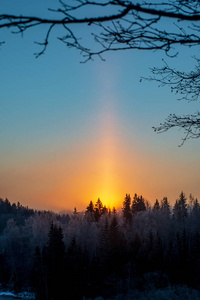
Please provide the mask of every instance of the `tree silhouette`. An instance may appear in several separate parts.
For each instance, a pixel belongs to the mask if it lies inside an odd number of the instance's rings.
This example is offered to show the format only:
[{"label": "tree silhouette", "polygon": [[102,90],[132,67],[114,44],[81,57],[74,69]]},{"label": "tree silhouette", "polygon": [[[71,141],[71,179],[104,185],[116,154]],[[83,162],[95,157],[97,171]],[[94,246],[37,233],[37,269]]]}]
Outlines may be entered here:
[{"label": "tree silhouette", "polygon": [[97,202],[95,204],[94,212],[94,216],[96,221],[100,221],[99,220],[102,214],[105,209],[103,206],[103,204],[99,198],[98,198]]},{"label": "tree silhouette", "polygon": [[[18,15],[2,13],[0,16],[0,28],[9,28],[15,33],[23,33],[34,27],[39,28],[46,25],[46,35],[43,42],[39,43],[42,47],[41,52],[37,53],[36,56],[43,54],[47,48],[50,36],[55,27],[60,27],[64,29],[65,35],[58,38],[69,47],[73,47],[79,50],[85,54],[87,59],[91,59],[93,55],[100,55],[107,51],[125,50],[129,49],[162,50],[169,54],[175,45],[186,45],[188,46],[199,45],[198,28],[194,23],[200,20],[200,7],[198,1],[191,1],[189,6],[187,1],[177,1],[155,3],[150,1],[139,3],[135,3],[132,1],[116,0],[112,1],[94,1],[86,0],[72,1],[59,1],[59,7],[55,9],[48,8],[52,13],[52,17],[47,18],[37,15],[33,16],[27,15]],[[95,40],[99,45],[101,49],[95,52],[80,44],[79,39],[73,30],[76,24],[87,25],[94,29],[92,32]],[[174,27],[174,31],[167,30],[162,26],[162,22],[165,17],[175,22],[182,21],[182,26]],[[100,28],[100,32],[95,31],[96,26]],[[187,22],[185,26],[188,30],[183,29],[185,20]],[[81,12],[88,11],[85,15]],[[188,27],[191,21],[192,26]]]},{"label": "tree silhouette", "polygon": [[132,217],[131,208],[131,199],[130,194],[126,194],[126,196],[123,202],[123,206],[122,210],[124,219],[127,223],[131,221]]},{"label": "tree silhouette", "polygon": [[198,199],[197,198],[194,200],[193,209],[195,212],[199,212],[200,208],[200,205]]},{"label": "tree silhouette", "polygon": [[47,251],[47,260],[48,282],[48,294],[50,299],[64,299],[64,292],[65,278],[62,276],[65,272],[65,245],[63,241],[63,232],[61,227],[59,227],[52,222],[49,233],[49,237]]},{"label": "tree silhouette", "polygon": [[132,205],[131,207],[132,211],[133,214],[141,211],[145,211],[146,209],[146,207],[144,199],[142,196],[138,196],[136,193],[133,198]]},{"label": "tree silhouette", "polygon": [[115,214],[114,215],[111,222],[108,235],[109,240],[108,249],[109,258],[108,259],[109,271],[112,272],[120,272],[122,262],[124,259],[124,251],[125,243],[122,232],[121,231],[119,225],[118,220]]},{"label": "tree silhouette", "polygon": [[155,211],[160,209],[160,205],[158,200],[157,198],[154,204],[153,209],[154,211],[155,209]]},{"label": "tree silhouette", "polygon": [[43,249],[42,254],[38,246],[37,245],[35,251],[34,256],[34,263],[32,273],[32,283],[34,287],[36,294],[37,299],[42,300],[47,300],[48,298],[47,279],[46,265],[46,261],[44,261],[45,256],[46,258],[46,252],[45,254],[46,248]]},{"label": "tree silhouette", "polygon": [[161,211],[165,214],[169,216],[170,214],[170,205],[167,197],[163,197],[163,199],[161,201]]},{"label": "tree silhouette", "polygon": [[185,195],[182,191],[181,193],[178,200],[176,200],[176,202],[174,206],[174,211],[173,209],[174,216],[180,220],[184,220],[188,213],[187,210],[187,202],[186,204],[187,198],[186,199]]},{"label": "tree silhouette", "polygon": [[88,220],[93,221],[94,221],[94,211],[95,213],[94,209],[94,205],[92,201],[90,201],[90,202],[86,209],[85,214]]}]

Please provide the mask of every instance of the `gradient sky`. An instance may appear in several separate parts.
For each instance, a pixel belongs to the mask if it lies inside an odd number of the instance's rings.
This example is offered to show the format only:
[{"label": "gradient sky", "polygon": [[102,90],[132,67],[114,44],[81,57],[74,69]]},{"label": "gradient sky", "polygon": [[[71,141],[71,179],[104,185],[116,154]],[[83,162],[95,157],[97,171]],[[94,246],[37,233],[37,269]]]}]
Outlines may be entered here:
[{"label": "gradient sky", "polygon": [[[12,202],[19,202],[32,208],[58,211],[75,207],[79,210],[85,209],[90,200],[96,201],[99,196],[105,205],[120,207],[126,193],[141,194],[152,203],[157,199],[167,196],[172,204],[183,190],[188,197],[190,192],[200,200],[200,190],[199,186],[200,164],[199,156],[200,140],[189,140],[182,147],[178,147],[184,134],[175,130],[162,134],[155,134],[151,127],[158,125],[171,113],[183,114],[196,111],[199,104],[180,101],[166,88],[158,88],[156,83],[145,81],[140,82],[140,77],[150,75],[149,68],[155,66],[161,66],[161,59],[165,57],[164,53],[132,51],[105,54],[103,62],[97,58],[85,64],[79,62],[83,59],[77,51],[68,49],[53,37],[45,55],[35,60],[33,53],[38,51],[38,46],[33,42],[42,40],[41,31],[34,30],[26,33],[23,38],[17,35],[10,35],[7,29],[0,33],[0,40],[7,40],[0,50],[0,138],[1,142],[0,153],[0,197],[7,198]],[[7,12],[27,12],[34,14],[39,8],[42,14],[47,13],[43,1],[17,1],[17,5],[10,0],[1,0],[1,10]],[[193,67],[193,60],[189,57],[194,54],[193,50],[184,48],[177,59],[167,59],[171,64],[189,69]],[[77,26],[77,31],[85,37],[87,33],[83,27]],[[48,1],[55,7],[56,0]]]}]

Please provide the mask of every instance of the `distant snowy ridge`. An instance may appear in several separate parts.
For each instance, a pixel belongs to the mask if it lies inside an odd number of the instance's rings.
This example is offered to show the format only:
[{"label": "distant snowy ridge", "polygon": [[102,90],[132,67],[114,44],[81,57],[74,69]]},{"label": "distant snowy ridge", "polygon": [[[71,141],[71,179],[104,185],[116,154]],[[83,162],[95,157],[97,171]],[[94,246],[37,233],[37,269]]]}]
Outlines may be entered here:
[{"label": "distant snowy ridge", "polygon": [[13,293],[11,292],[7,292],[3,291],[1,293],[0,291],[0,296],[8,296],[15,297],[17,296]]},{"label": "distant snowy ridge", "polygon": [[18,294],[14,294],[13,292],[0,291],[0,296],[7,296],[15,298],[28,299],[32,300],[36,298],[35,297],[33,293],[27,292],[23,292]]}]

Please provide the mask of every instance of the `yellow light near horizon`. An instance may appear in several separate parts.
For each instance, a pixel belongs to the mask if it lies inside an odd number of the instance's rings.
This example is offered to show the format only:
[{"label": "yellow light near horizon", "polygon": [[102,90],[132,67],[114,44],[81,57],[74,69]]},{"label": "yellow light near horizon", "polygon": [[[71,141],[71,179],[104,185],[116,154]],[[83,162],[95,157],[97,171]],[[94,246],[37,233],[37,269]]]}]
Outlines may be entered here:
[{"label": "yellow light near horizon", "polygon": [[99,111],[98,124],[95,138],[87,144],[87,141],[72,154],[70,165],[72,169],[71,176],[67,176],[66,180],[64,181],[60,190],[64,191],[68,189],[68,196],[71,192],[71,197],[82,207],[87,206],[92,199],[94,205],[99,197],[106,207],[114,208],[119,208],[123,199],[123,195],[120,170],[120,165],[119,161],[122,159],[122,155],[120,147],[121,143],[120,137],[117,131],[119,121],[115,109],[115,100],[112,91],[112,84],[110,79],[106,78],[106,74],[102,74],[100,77],[101,90],[103,94],[99,96],[101,100],[101,107]]},{"label": "yellow light near horizon", "polygon": [[121,204],[118,198],[119,198],[119,194],[118,196],[114,194],[112,190],[104,190],[106,191],[102,191],[102,192],[99,198],[100,198],[100,199],[103,204],[104,205],[108,208],[113,209],[114,206],[117,210],[119,208]]},{"label": "yellow light near horizon", "polygon": [[99,158],[99,163],[101,167],[100,179],[101,183],[100,189],[98,192],[98,196],[104,205],[111,208],[119,206],[119,191],[118,187],[119,183],[118,173],[116,169],[117,162],[119,158],[118,147],[118,140],[116,134],[116,123],[114,114],[111,108],[105,113],[104,111],[103,118],[104,122],[102,123],[100,140],[101,148],[101,154]]}]

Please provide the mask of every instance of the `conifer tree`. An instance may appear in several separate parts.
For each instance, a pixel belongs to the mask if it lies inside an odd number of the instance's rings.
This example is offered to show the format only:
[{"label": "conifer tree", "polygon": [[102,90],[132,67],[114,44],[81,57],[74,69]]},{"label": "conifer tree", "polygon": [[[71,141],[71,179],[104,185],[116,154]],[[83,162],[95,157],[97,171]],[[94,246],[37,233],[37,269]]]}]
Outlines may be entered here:
[{"label": "conifer tree", "polygon": [[153,209],[154,211],[158,211],[160,209],[160,205],[158,200],[157,198],[154,204]]},{"label": "conifer tree", "polygon": [[114,272],[116,273],[120,272],[123,262],[125,258],[124,252],[125,246],[125,240],[123,235],[120,229],[118,221],[116,214],[114,214],[110,225],[108,237],[109,241],[108,248],[108,267],[110,272]]},{"label": "conifer tree", "polygon": [[173,213],[174,217],[175,217],[180,220],[184,220],[187,216],[188,215],[187,208],[187,202],[186,204],[187,198],[186,199],[185,195],[182,191],[181,193],[178,200],[176,200],[176,202],[174,206]]},{"label": "conifer tree", "polygon": [[63,275],[65,272],[65,245],[63,241],[63,233],[62,228],[55,225],[54,225],[52,221],[49,233],[49,237],[47,249],[47,256],[48,284],[48,294],[51,299],[64,299],[65,289],[65,285],[66,285],[64,276]]},{"label": "conifer tree", "polygon": [[167,197],[163,197],[163,199],[161,201],[161,209],[162,213],[167,214],[165,215],[170,215],[170,205]]},{"label": "conifer tree", "polygon": [[138,196],[136,193],[133,198],[132,205],[131,207],[132,211],[133,214],[141,211],[145,211],[146,209],[145,201],[143,197],[142,196]]},{"label": "conifer tree", "polygon": [[131,199],[130,194],[126,194],[126,196],[123,202],[123,206],[122,210],[123,214],[123,217],[126,223],[130,223],[132,219],[131,206]]},{"label": "conifer tree", "polygon": [[117,214],[116,213],[116,209],[117,208],[113,207],[112,212],[113,215]]},{"label": "conifer tree", "polygon": [[99,197],[97,201],[95,204],[94,212],[94,216],[96,221],[100,221],[99,220],[102,214],[103,210],[103,205]]},{"label": "conifer tree", "polygon": [[94,209],[94,205],[92,201],[90,201],[90,202],[86,209],[85,214],[86,217],[88,221],[94,221],[94,215],[95,211]]},{"label": "conifer tree", "polygon": [[198,212],[200,211],[200,205],[198,200],[197,197],[194,201],[193,206],[193,211]]},{"label": "conifer tree", "polygon": [[98,247],[98,263],[96,260],[96,268],[98,268],[98,275],[101,280],[106,276],[107,268],[107,264],[109,253],[109,242],[110,244],[109,237],[109,226],[108,219],[106,216],[104,223],[104,224],[101,230],[100,235]]},{"label": "conifer tree", "polygon": [[78,216],[78,213],[76,208],[75,206],[73,213],[73,217],[75,220]]},{"label": "conifer tree", "polygon": [[93,213],[94,211],[94,205],[92,201],[90,201],[90,202],[86,209],[86,213]]},{"label": "conifer tree", "polygon": [[39,300],[48,300],[47,278],[47,276],[45,262],[45,251],[43,248],[43,253],[41,253],[39,248],[40,247],[36,246],[34,257],[34,262],[31,279],[32,279],[32,283],[34,287],[36,294],[36,298]]},{"label": "conifer tree", "polygon": [[105,204],[102,209],[102,215],[105,214],[109,213],[108,212],[108,209]]}]

